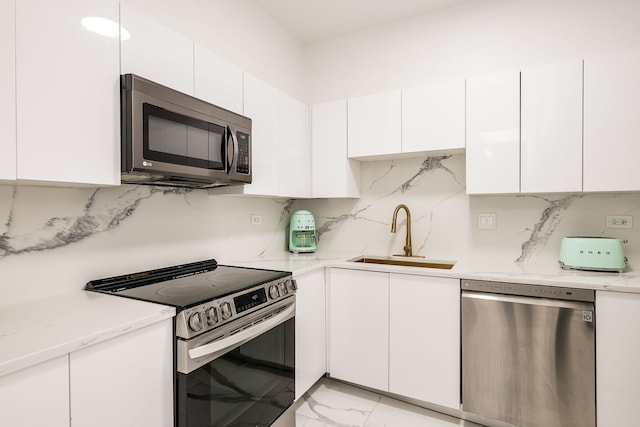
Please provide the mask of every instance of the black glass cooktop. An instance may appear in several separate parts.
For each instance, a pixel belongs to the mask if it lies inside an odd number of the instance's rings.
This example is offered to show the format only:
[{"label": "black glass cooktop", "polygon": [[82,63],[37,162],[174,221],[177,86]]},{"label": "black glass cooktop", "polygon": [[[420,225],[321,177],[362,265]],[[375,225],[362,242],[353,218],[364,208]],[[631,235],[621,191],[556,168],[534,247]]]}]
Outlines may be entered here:
[{"label": "black glass cooktop", "polygon": [[215,260],[204,261],[125,275],[116,277],[96,280],[87,283],[86,289],[182,308],[187,308],[217,298],[232,294],[270,281],[289,276],[290,272],[218,265]]}]

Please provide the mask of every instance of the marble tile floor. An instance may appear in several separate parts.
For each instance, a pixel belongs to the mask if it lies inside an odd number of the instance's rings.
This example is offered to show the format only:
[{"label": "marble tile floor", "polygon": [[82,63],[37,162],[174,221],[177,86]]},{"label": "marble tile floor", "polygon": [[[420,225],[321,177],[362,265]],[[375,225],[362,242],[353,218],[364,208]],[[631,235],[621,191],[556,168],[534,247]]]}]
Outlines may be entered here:
[{"label": "marble tile floor", "polygon": [[481,427],[480,425],[435,412],[413,405],[326,378],[321,378],[296,404],[296,427],[452,427],[456,426],[473,427]]}]

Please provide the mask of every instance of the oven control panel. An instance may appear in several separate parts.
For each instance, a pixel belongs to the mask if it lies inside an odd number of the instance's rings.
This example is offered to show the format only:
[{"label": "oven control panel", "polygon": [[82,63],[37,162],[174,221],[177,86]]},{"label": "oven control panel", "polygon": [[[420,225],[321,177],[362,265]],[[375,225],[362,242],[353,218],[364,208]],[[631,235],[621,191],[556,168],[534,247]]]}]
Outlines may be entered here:
[{"label": "oven control panel", "polygon": [[227,296],[212,300],[182,311],[176,315],[176,335],[181,338],[188,339],[200,334],[211,330],[268,306],[274,302],[293,296],[298,288],[294,279],[290,276],[259,285]]}]

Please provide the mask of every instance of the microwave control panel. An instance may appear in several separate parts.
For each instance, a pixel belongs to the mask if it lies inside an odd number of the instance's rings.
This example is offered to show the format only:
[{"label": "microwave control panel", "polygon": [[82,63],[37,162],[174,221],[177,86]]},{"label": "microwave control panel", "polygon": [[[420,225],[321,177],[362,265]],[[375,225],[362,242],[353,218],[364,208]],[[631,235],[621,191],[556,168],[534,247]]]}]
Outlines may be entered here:
[{"label": "microwave control panel", "polygon": [[249,135],[245,134],[241,132],[237,132],[238,150],[238,157],[236,170],[238,173],[249,174],[250,154],[250,140]]}]

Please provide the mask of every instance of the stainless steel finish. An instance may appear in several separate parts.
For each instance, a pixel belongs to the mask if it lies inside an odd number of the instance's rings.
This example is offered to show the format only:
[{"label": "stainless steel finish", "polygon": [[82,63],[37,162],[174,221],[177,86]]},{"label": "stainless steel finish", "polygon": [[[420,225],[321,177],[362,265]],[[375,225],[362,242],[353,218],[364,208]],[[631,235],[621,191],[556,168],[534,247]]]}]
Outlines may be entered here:
[{"label": "stainless steel finish", "polygon": [[276,293],[279,286],[286,286],[287,279],[294,283],[296,281],[289,276],[252,287],[238,293],[215,299],[181,311],[176,316],[176,336],[185,339],[191,338],[195,336],[217,328],[227,323],[234,322],[237,318],[265,309],[265,304],[261,304],[254,307],[238,313],[235,306],[234,298],[239,296],[258,291],[262,289],[270,302],[278,301],[292,294],[277,294],[274,298],[271,294],[271,289],[276,289]]},{"label": "stainless steel finish", "polygon": [[[294,317],[295,313],[295,295],[291,295],[286,298],[270,305],[267,309],[263,308],[259,311],[244,317],[239,322],[232,322],[191,339],[187,340],[178,339],[177,344],[177,371],[187,374],[237,347],[268,330]],[[214,350],[199,351],[199,349],[211,344],[217,344]],[[204,356],[191,357],[194,351]],[[235,337],[243,334],[239,339]],[[224,341],[228,340],[229,344]]]},{"label": "stainless steel finish", "polygon": [[[205,188],[223,185],[251,183],[251,165],[248,174],[237,172],[238,144],[235,132],[239,131],[250,136],[252,123],[250,119],[204,101],[132,74],[123,76],[122,86],[126,88],[127,95],[122,97],[123,116],[122,120],[123,132],[121,180],[126,183],[136,183],[160,185],[175,185],[199,188]],[[223,142],[232,152],[227,151],[228,170],[224,171],[207,169],[144,159],[143,150],[143,104],[147,103],[175,113],[216,124],[227,129],[227,140]],[[251,149],[249,155],[251,162]]]},{"label": "stainless steel finish", "polygon": [[560,261],[559,262],[560,267],[565,270],[593,271],[607,272],[616,273],[623,273],[625,270],[628,263],[627,257],[624,257],[624,263],[625,267],[620,268],[616,268],[596,267],[598,268],[590,267],[578,266],[566,265],[564,262]]},{"label": "stainless steel finish", "polygon": [[468,280],[463,280],[461,285],[463,292],[464,290],[504,294],[568,300],[576,301],[595,302],[595,290],[570,288],[536,285],[499,282]]},{"label": "stainless steel finish", "polygon": [[[526,427],[565,427],[570,426],[595,427],[595,326],[593,292],[574,289],[541,287],[494,282],[462,281],[462,408],[466,412]],[[572,301],[566,297],[577,295],[591,301]],[[526,296],[515,295],[520,288]],[[553,298],[541,298],[548,293]]]}]

